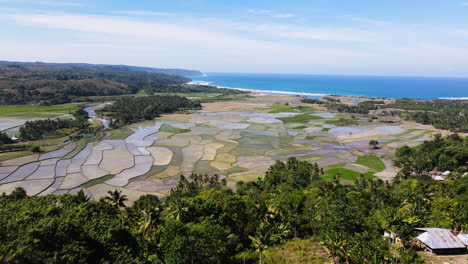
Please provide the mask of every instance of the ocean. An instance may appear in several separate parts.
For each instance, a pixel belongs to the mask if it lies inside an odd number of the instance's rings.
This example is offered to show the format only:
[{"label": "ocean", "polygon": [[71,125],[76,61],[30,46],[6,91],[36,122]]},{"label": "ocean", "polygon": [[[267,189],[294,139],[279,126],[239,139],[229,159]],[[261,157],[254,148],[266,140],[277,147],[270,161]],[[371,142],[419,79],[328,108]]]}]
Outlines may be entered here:
[{"label": "ocean", "polygon": [[365,76],[344,76],[322,75],[278,74],[223,73],[207,73],[202,77],[192,77],[193,81],[197,83],[213,85],[223,87],[240,88],[254,90],[303,94],[322,94],[355,96],[395,98],[413,98],[430,100],[439,99],[468,99],[468,78],[403,77]]}]

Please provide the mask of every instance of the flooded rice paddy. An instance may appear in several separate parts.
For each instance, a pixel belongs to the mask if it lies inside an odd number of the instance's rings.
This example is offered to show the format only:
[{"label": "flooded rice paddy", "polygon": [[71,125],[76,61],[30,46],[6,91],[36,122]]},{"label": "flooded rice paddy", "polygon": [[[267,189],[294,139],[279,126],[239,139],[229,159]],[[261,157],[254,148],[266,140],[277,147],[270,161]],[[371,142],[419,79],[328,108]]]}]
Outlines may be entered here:
[{"label": "flooded rice paddy", "polygon": [[[292,117],[302,113],[294,112],[268,113],[270,106],[230,111],[219,109],[215,111],[168,115],[156,120],[134,124],[128,127],[132,133],[125,138],[112,140],[106,139],[89,143],[74,155],[70,155],[77,145],[71,142],[59,150],[39,155],[33,155],[0,162],[0,192],[10,192],[16,187],[21,186],[31,195],[75,193],[81,190],[94,199],[98,199],[109,191],[117,188],[122,190],[132,201],[143,194],[148,193],[164,196],[176,185],[180,176],[195,173],[217,174],[226,179],[229,186],[234,188],[237,180],[249,181],[261,177],[276,160],[283,160],[292,157],[317,163],[326,169],[340,166],[362,173],[370,171],[368,167],[356,163],[358,157],[367,153],[381,157],[386,166],[385,170],[375,172],[375,176],[387,180],[396,174],[389,160],[396,147],[410,143],[417,143],[431,137],[427,130],[416,130],[406,125],[385,125],[364,123],[358,126],[349,126],[337,127],[325,123],[326,120],[339,118],[338,114],[321,111],[310,113],[319,118],[306,123],[284,123],[279,118]],[[369,149],[368,142],[372,139],[379,140],[381,148],[377,150]],[[226,109],[230,109],[231,102],[224,102]]]}]

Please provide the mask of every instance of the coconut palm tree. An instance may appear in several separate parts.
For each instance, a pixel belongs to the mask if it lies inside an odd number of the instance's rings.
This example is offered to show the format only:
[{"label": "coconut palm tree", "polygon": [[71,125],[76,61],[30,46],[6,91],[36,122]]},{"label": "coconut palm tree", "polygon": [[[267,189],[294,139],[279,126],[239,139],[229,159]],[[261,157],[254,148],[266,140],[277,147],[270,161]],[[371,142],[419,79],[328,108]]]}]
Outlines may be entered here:
[{"label": "coconut palm tree", "polygon": [[119,190],[115,189],[114,191],[108,191],[108,194],[110,194],[103,199],[118,210],[121,208],[126,207],[125,203],[124,202],[128,200],[126,195],[122,195],[122,192]]},{"label": "coconut palm tree", "polygon": [[149,240],[151,236],[151,235],[156,228],[158,221],[159,211],[156,207],[155,209],[146,209],[142,211],[142,216],[139,222],[138,223],[139,228],[138,232],[142,234],[145,239]]},{"label": "coconut palm tree", "polygon": [[184,215],[188,212],[188,208],[186,203],[184,200],[180,199],[173,199],[169,204],[167,211],[168,212],[166,216],[167,218],[172,219],[180,220],[184,218]]},{"label": "coconut palm tree", "polygon": [[249,238],[252,242],[252,245],[256,248],[259,253],[259,264],[263,264],[263,254],[264,250],[268,248],[269,245],[274,244],[279,242],[288,235],[290,231],[287,225],[283,224],[272,225],[267,222],[263,220],[256,231],[255,236],[249,236]]}]

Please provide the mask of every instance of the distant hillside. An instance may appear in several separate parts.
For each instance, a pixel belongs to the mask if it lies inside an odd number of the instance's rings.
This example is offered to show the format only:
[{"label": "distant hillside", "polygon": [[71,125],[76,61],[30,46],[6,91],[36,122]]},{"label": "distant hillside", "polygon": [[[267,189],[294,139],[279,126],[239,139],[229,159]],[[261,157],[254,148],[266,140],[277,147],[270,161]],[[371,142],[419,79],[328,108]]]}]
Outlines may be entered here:
[{"label": "distant hillside", "polygon": [[[149,94],[156,93],[215,93],[224,95],[231,94],[242,94],[246,92],[237,90],[220,88],[209,86],[188,84],[192,79],[179,75],[175,75],[167,73],[177,73],[191,75],[202,74],[198,71],[161,69],[128,66],[110,65],[75,64],[25,63],[0,61],[0,104],[31,104],[50,105],[93,100],[92,97],[113,96],[133,94],[143,91]],[[164,73],[155,71],[164,71]]]},{"label": "distant hillside", "polygon": [[0,103],[5,104],[23,104],[28,103],[51,104],[59,104],[71,102],[77,97],[90,96],[103,96],[129,94],[134,94],[142,90],[152,90],[158,88],[164,88],[170,90],[177,90],[177,86],[181,85],[192,80],[182,76],[137,70],[130,67],[80,64],[56,64],[34,63],[12,63],[4,62],[0,67]]},{"label": "distant hillside", "polygon": [[33,62],[20,62],[0,61],[0,65],[10,65],[33,66],[38,66],[61,67],[78,67],[101,68],[107,69],[126,70],[144,71],[146,72],[161,73],[165,74],[178,75],[189,77],[194,77],[201,76],[204,74],[201,72],[196,70],[178,69],[171,69],[157,68],[145,67],[122,65],[115,65],[97,64],[75,63],[55,63]]}]

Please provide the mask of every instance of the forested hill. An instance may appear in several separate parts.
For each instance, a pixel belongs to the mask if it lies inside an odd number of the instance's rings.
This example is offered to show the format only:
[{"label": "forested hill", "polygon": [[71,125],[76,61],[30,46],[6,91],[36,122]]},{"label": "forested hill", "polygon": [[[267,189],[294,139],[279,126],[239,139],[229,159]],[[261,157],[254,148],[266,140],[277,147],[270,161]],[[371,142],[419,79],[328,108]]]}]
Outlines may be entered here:
[{"label": "forested hill", "polygon": [[[60,104],[74,101],[74,99],[85,96],[103,96],[129,94],[134,94],[141,90],[156,90],[160,89],[169,90],[176,90],[191,79],[178,75],[173,75],[145,70],[141,70],[137,67],[102,65],[74,64],[17,63],[0,62],[0,104],[24,104],[28,103],[51,104]],[[191,73],[189,70],[182,73]],[[175,70],[167,70],[169,71],[178,72]]]},{"label": "forested hill", "polygon": [[138,66],[118,65],[95,64],[77,63],[55,63],[33,62],[20,62],[0,61],[0,66],[7,65],[33,66],[38,66],[61,67],[83,67],[96,68],[122,70],[130,70],[141,71],[167,74],[184,76],[189,77],[203,76],[202,72],[196,70],[178,69],[168,69],[162,68],[142,67]]}]

